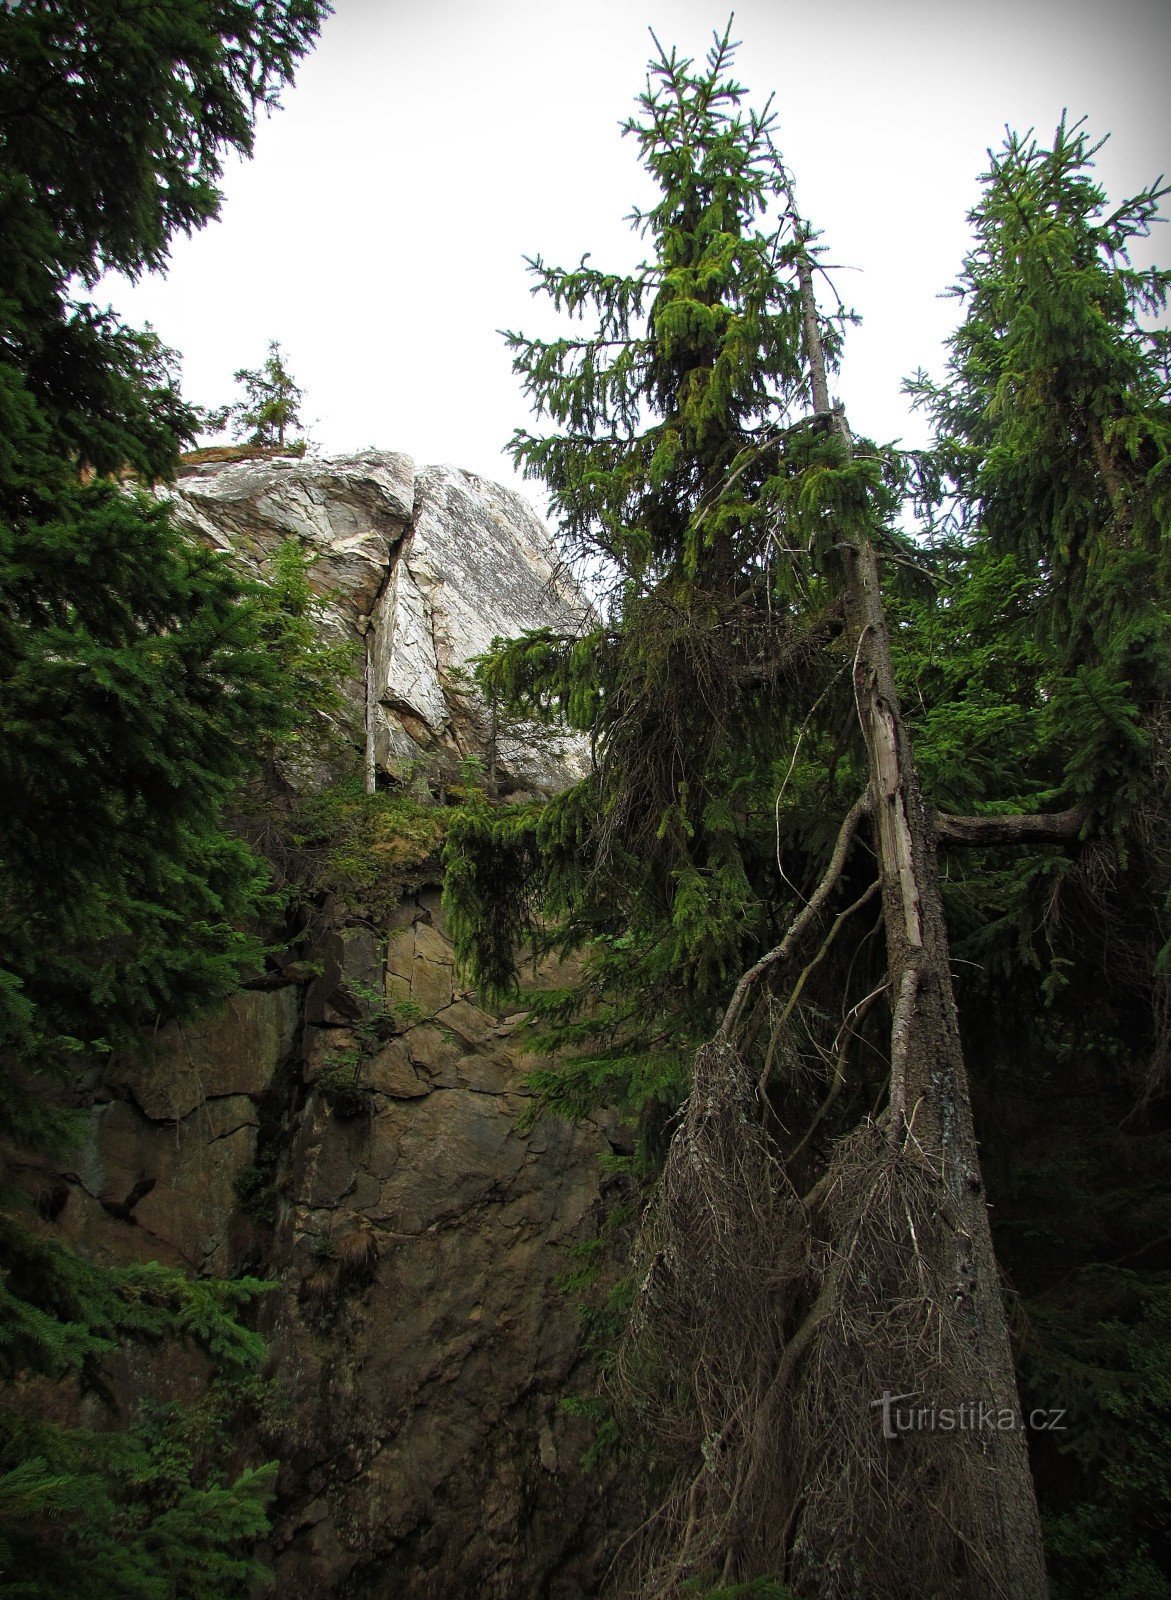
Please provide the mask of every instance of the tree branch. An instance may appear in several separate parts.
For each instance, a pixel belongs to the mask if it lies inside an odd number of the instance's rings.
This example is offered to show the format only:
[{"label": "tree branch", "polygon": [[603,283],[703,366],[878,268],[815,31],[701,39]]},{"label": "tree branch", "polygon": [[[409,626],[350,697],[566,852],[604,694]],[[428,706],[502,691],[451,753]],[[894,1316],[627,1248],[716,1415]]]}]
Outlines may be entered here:
[{"label": "tree branch", "polygon": [[935,819],[936,838],[941,842],[982,846],[1021,844],[1070,843],[1076,840],[1087,818],[1087,807],[1079,804],[1059,813],[965,816],[938,813]]},{"label": "tree branch", "polygon": [[780,943],[761,957],[742,974],[716,1035],[717,1039],[725,1040],[729,1038],[738,1018],[749,990],[770,967],[789,958],[797,943],[820,912],[841,876],[853,837],[861,821],[872,809],[872,793],[868,787],[851,808],[842,823],[827,870],[807,904],[793,921]]}]

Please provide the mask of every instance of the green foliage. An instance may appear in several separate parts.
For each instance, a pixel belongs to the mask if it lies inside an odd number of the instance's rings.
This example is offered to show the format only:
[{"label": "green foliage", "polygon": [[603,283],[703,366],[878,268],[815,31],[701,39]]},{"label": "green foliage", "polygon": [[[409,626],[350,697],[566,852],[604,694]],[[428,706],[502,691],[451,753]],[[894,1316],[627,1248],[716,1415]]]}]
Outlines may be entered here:
[{"label": "green foliage", "polygon": [[299,412],[304,393],[294,382],[278,342],[274,340],[269,343],[267,356],[259,369],[237,369],[233,380],[245,389],[245,399],[207,415],[206,425],[212,432],[220,432],[231,422],[234,437],[247,439],[250,444],[290,450],[293,454],[303,454],[306,448],[305,438],[286,441],[286,433],[305,426]]},{"label": "green foliage", "polygon": [[296,697],[318,670],[307,638],[306,599],[285,556],[272,592],[244,583],[217,557],[178,536],[162,502],[94,478],[130,467],[146,477],[167,476],[195,427],[159,342],[69,298],[70,284],[113,266],[132,274],[162,264],[173,229],[197,227],[215,214],[224,149],[250,150],[256,107],[271,104],[318,28],[324,8],[299,0],[255,10],[230,4],[217,13],[177,0],[135,14],[99,1],[7,8],[0,17],[0,45],[6,66],[0,98],[0,206],[6,212],[0,268],[0,781],[0,859],[9,888],[0,920],[5,959],[0,988],[0,1075],[18,1139],[44,1136],[46,1118],[27,1082],[28,1069],[64,1071],[80,1043],[94,1046],[145,1018],[182,1013],[223,994],[258,951],[240,926],[263,900],[265,874],[258,860],[223,828],[227,804],[301,719]]},{"label": "green foliage", "polygon": [[931,461],[935,497],[963,533],[978,535],[980,556],[1012,557],[1026,586],[1020,597],[1037,649],[1044,649],[1050,737],[1070,741],[1063,757],[1067,790],[1122,825],[1149,784],[1150,749],[1141,729],[1171,692],[1171,657],[1166,610],[1171,432],[1167,401],[1167,330],[1150,328],[1150,316],[1165,307],[1171,272],[1131,266],[1129,244],[1147,234],[1164,190],[1155,185],[1113,209],[1091,173],[1095,151],[1081,126],[1061,123],[1050,149],[1012,134],[986,174],[984,195],[971,217],[977,237],[956,290],[966,308],[944,385],[919,377],[909,388],[931,414],[940,439]]},{"label": "green foliage", "polygon": [[483,790],[485,786],[486,764],[483,757],[474,752],[461,758],[459,765],[459,784],[466,790]]},{"label": "green foliage", "polygon": [[129,1339],[153,1344],[163,1338],[188,1340],[228,1380],[210,1388],[199,1415],[167,1407],[128,1430],[110,1427],[97,1431],[40,1421],[28,1407],[0,1411],[0,1567],[8,1593],[34,1596],[237,1596],[265,1573],[247,1552],[267,1527],[265,1510],[275,1486],[275,1466],[241,1470],[230,1465],[230,1427],[240,1403],[240,1385],[264,1354],[263,1340],[240,1323],[240,1313],[269,1286],[252,1279],[198,1280],[154,1263],[111,1269],[94,1266],[50,1239],[35,1237],[23,1222],[5,1216],[0,1222],[5,1277],[0,1292],[0,1372],[8,1379],[31,1371],[58,1382],[73,1375],[84,1382]]},{"label": "green foliage", "polygon": [[[34,1600],[87,1600],[98,1594],[149,1600],[236,1600],[268,1577],[267,1569],[248,1553],[268,1529],[267,1508],[275,1491],[276,1463],[236,1471],[210,1429],[208,1417],[173,1405],[143,1410],[133,1428],[114,1432],[95,1432],[7,1420],[0,1432],[0,1564],[5,1593]],[[235,1410],[237,1396],[225,1393],[220,1402]]]},{"label": "green foliage", "polygon": [[287,559],[273,591],[241,582],[219,558],[176,539],[163,506],[97,484],[79,492],[85,508],[45,529],[25,524],[19,544],[0,549],[5,598],[0,603],[2,718],[0,858],[10,890],[0,915],[7,977],[0,1028],[6,1051],[17,1046],[26,1064],[65,1067],[77,1043],[116,1039],[140,1021],[189,1012],[223,995],[259,953],[257,941],[240,927],[265,900],[264,866],[224,825],[242,784],[300,727],[305,694],[318,701],[323,668],[306,614],[292,593]]},{"label": "green foliage", "polygon": [[121,325],[112,314],[72,298],[76,281],[91,285],[108,268],[134,275],[163,266],[175,231],[190,232],[217,215],[221,198],[216,186],[227,151],[251,152],[256,108],[273,105],[328,9],[316,0],[280,0],[261,9],[231,0],[210,9],[199,0],[175,0],[131,10],[113,0],[31,0],[0,12],[0,129],[0,509],[7,525],[17,505],[29,505],[16,486],[25,478],[41,486],[31,499],[47,510],[72,465],[87,462],[100,474],[129,467],[154,478],[173,473],[183,439],[193,436],[198,418],[178,395],[156,340]]},{"label": "green foliage", "polygon": [[902,638],[918,758],[932,798],[951,810],[1037,810],[1082,803],[1087,820],[1074,850],[967,852],[950,857],[945,882],[968,1058],[973,1074],[999,1256],[1022,1299],[1021,1385],[1024,1407],[1065,1408],[1068,1429],[1031,1442],[1056,1594],[1064,1600],[1168,1594],[1171,1541],[1160,1509],[1171,1441],[1164,1375],[1171,1365],[1171,1329],[1167,1321],[1167,990],[1164,966],[1171,876],[1167,703],[1171,657],[1167,570],[1171,514],[1165,483],[1171,423],[1166,380],[1166,332],[1150,328],[1171,277],[1130,266],[1129,243],[1147,233],[1161,192],[1156,186],[1112,209],[1091,174],[1094,151],[1080,127],[1061,124],[1050,149],[1012,135],[994,159],[972,220],[976,239],[957,289],[965,307],[945,382],[911,386],[934,417],[939,439],[919,482],[948,535],[937,544],[941,595],[932,607],[908,606]]},{"label": "green foliage", "polygon": [[[579,950],[586,966],[577,993],[535,1001],[546,1042],[573,1047],[573,1062],[536,1083],[542,1102],[573,1116],[604,1099],[628,1106],[652,1146],[685,1089],[688,1052],[707,1032],[741,970],[777,937],[795,906],[794,889],[824,863],[842,788],[854,781],[855,741],[828,781],[806,783],[817,744],[831,751],[851,705],[835,643],[841,631],[838,559],[829,530],[864,526],[887,544],[896,473],[886,455],[870,449],[849,460],[828,418],[808,418],[797,260],[810,248],[809,232],[795,216],[770,110],[749,110],[731,71],[732,41],[725,32],[701,67],[670,53],[655,59],[639,113],[628,125],[659,198],[632,220],[648,244],[646,261],[629,275],[531,262],[536,288],[583,330],[549,341],[507,334],[516,369],[548,434],[518,431],[513,452],[520,468],[546,482],[568,546],[611,580],[603,620],[576,639],[541,629],[497,646],[479,668],[480,684],[505,713],[559,718],[590,735],[596,759],[589,778],[544,806],[466,809],[447,833],[445,905],[458,952],[479,987],[501,994],[517,982],[519,948]],[[811,705],[825,708],[797,781],[803,794],[786,825],[787,878],[778,877],[775,800]],[[841,316],[820,326],[831,361],[839,350]]]},{"label": "green foliage", "polygon": [[[966,308],[943,385],[918,378],[911,389],[931,413],[940,437],[920,483],[953,535],[942,547],[945,587],[939,603],[913,616],[904,637],[910,702],[922,704],[915,749],[943,806],[1030,809],[1082,803],[1092,848],[1078,867],[1062,858],[960,865],[967,926],[983,917],[981,960],[1014,942],[1029,961],[1096,985],[1095,967],[1107,978],[1102,1004],[1121,989],[1145,1011],[1151,1028],[1138,1074],[1149,1085],[1163,1070],[1161,953],[1167,945],[1169,751],[1165,709],[1171,684],[1171,627],[1166,600],[1171,509],[1163,482],[1171,430],[1166,381],[1166,334],[1149,328],[1149,314],[1164,304],[1169,274],[1131,268],[1128,245],[1148,232],[1161,191],[1155,186],[1112,210],[1091,175],[1094,151],[1081,128],[1060,125],[1051,150],[1011,135],[986,176],[984,196],[972,215],[977,238],[956,291]],[[1127,931],[1113,947],[1091,949],[1083,919]]]},{"label": "green foliage", "polygon": [[406,1028],[426,1019],[426,1012],[421,1005],[410,999],[396,1001],[390,1008],[390,1014],[396,1023]]},{"label": "green foliage", "polygon": [[[0,622],[0,1025],[0,1097],[10,1149],[61,1151],[95,1059],[142,1024],[188,1014],[226,994],[261,952],[253,927],[270,902],[269,873],[229,825],[229,815],[301,724],[300,694],[325,680],[292,557],[281,556],[273,589],[245,582],[219,558],[179,535],[162,499],[111,480],[129,475],[146,485],[171,476],[200,419],[178,394],[173,357],[150,331],[137,332],[77,296],[110,268],[134,275],[164,265],[171,238],[214,217],[224,155],[250,151],[256,112],[275,103],[327,11],[317,0],[280,0],[264,6],[177,0],[133,8],[107,0],[30,0],[0,10]],[[228,1471],[184,1456],[183,1425],[85,1430],[33,1420],[38,1382],[60,1385],[46,1414],[67,1413],[70,1389],[102,1393],[102,1368],[127,1341],[189,1340],[228,1372],[256,1364],[262,1345],[241,1319],[260,1284],[196,1282],[159,1265],[103,1270],[64,1250],[7,1189],[0,1200],[0,1372],[21,1386],[25,1401],[0,1411],[0,1564],[6,1593],[34,1596],[239,1596],[260,1574],[246,1552],[264,1528],[274,1469]]]},{"label": "green foliage", "polygon": [[475,985],[489,998],[503,998],[514,992],[518,974],[516,962],[520,942],[535,932],[536,895],[533,881],[542,868],[534,830],[542,808],[532,805],[491,808],[481,799],[457,810],[447,826],[444,850],[444,912],[456,948],[469,963]]},{"label": "green foliage", "polygon": [[603,1401],[592,1397],[569,1396],[560,1400],[561,1407],[567,1414],[587,1418],[593,1428],[593,1437],[579,1459],[579,1465],[584,1473],[595,1474],[611,1461],[621,1446],[621,1434],[617,1423]]},{"label": "green foliage", "polygon": [[341,1120],[355,1120],[370,1114],[371,1106],[369,1089],[361,1081],[362,1058],[355,1053],[355,1060],[324,1069],[317,1081],[317,1088],[333,1113]]},{"label": "green foliage", "polygon": [[401,898],[404,888],[436,863],[453,814],[448,808],[420,801],[402,790],[365,792],[360,778],[342,780],[300,800],[288,825],[288,838],[296,859],[293,874],[305,894],[335,893],[350,909],[376,921],[385,921]]},{"label": "green foliage", "polygon": [[[1165,1593],[1170,1549],[1158,1485],[1167,1478],[1167,1075],[1171,1060],[1171,777],[1167,330],[1153,326],[1171,277],[1131,267],[1127,246],[1147,231],[1162,191],[1155,186],[1112,210],[1089,174],[1094,152],[1079,127],[1060,126],[1051,149],[1012,135],[987,174],[958,291],[964,309],[944,381],[911,386],[935,421],[937,446],[910,463],[860,440],[847,452],[832,416],[800,417],[805,401],[796,256],[808,245],[764,114],[743,110],[725,34],[702,67],[661,54],[631,125],[659,198],[635,218],[650,248],[632,274],[531,263],[537,286],[576,326],[553,341],[506,336],[544,432],[517,433],[517,464],[547,485],[569,547],[612,580],[601,621],[577,639],[538,630],[494,648],[479,677],[505,710],[563,719],[592,738],[593,772],[544,806],[468,806],[447,831],[447,912],[459,954],[478,984],[500,994],[520,983],[521,948],[578,952],[582,982],[531,997],[539,1038],[566,1051],[564,1063],[534,1076],[537,1105],[577,1117],[606,1101],[642,1120],[635,1172],[648,1170],[685,1088],[688,1048],[707,1035],[738,974],[778,937],[817,880],[839,818],[865,782],[839,607],[841,539],[862,534],[882,558],[901,688],[928,801],[945,811],[986,814],[1082,809],[1081,836],[1069,845],[947,852],[942,873],[999,1255],[1019,1295],[1024,1404],[1072,1408],[1077,1431],[1032,1442],[1056,1579],[1063,1597]],[[744,1045],[799,1193],[813,1181],[836,1137],[883,1102],[890,1024],[876,923],[861,915],[849,921],[781,1016],[766,997],[746,1021]],[[906,482],[917,492],[928,535],[919,549],[891,529]],[[839,892],[845,906],[867,886],[858,851]],[[589,1294],[588,1266],[571,1286]]]},{"label": "green foliage", "polygon": [[309,0],[293,0],[263,9],[229,2],[212,11],[192,0],[172,0],[138,11],[104,0],[27,1],[3,16],[5,172],[26,179],[23,198],[56,232],[65,270],[94,281],[102,269],[115,268],[133,275],[163,266],[173,234],[199,228],[218,213],[221,196],[216,189],[226,150],[251,154],[256,108],[271,107],[316,35],[326,8]]},{"label": "green foliage", "polygon": [[[567,535],[607,554],[623,572],[639,576],[672,562],[693,576],[710,553],[750,540],[751,506],[761,478],[759,439],[805,388],[800,351],[800,305],[796,283],[786,271],[800,242],[774,212],[788,208],[788,181],[772,143],[773,115],[743,109],[743,89],[729,73],[734,46],[726,31],[698,72],[673,52],[653,62],[639,117],[625,124],[661,197],[648,211],[635,210],[631,222],[653,245],[653,255],[630,275],[606,274],[587,262],[568,272],[531,261],[536,287],[573,320],[591,316],[596,332],[549,342],[506,335],[535,410],[562,430],[546,439],[518,430],[513,451],[525,473],[544,479]],[[723,498],[707,519],[693,515],[731,469],[741,474],[736,496]],[[839,346],[835,328],[825,331],[831,357]]]},{"label": "green foliage", "polygon": [[193,1340],[221,1367],[243,1370],[256,1364],[264,1350],[260,1337],[237,1321],[236,1314],[269,1286],[250,1278],[229,1281],[192,1279],[175,1269],[151,1262],[118,1269],[98,1268],[51,1239],[30,1230],[22,1221],[6,1215],[0,1219],[5,1275],[0,1297],[0,1375],[11,1379],[28,1370],[56,1377],[83,1372],[91,1359],[113,1352],[124,1338],[156,1340],[168,1334]]},{"label": "green foliage", "polygon": [[1051,1405],[1065,1405],[1067,1431],[1053,1436],[1059,1453],[1048,1469],[1064,1479],[1064,1509],[1051,1511],[1049,1532],[1056,1595],[1061,1600],[1091,1594],[1116,1598],[1171,1596],[1171,1578],[1165,1564],[1171,1536],[1165,1489],[1171,1470],[1171,1282],[1119,1268],[1088,1268],[1050,1297],[1042,1313],[1044,1337],[1028,1370],[1032,1391]]},{"label": "green foliage", "polygon": [[352,1120],[371,1114],[371,1088],[364,1078],[365,1061],[403,1024],[407,1026],[422,1015],[422,1009],[409,1000],[388,1008],[382,992],[350,980],[347,987],[350,997],[360,1008],[360,1015],[351,1022],[350,1029],[357,1042],[351,1048],[331,1051],[325,1068],[317,1079],[317,1088],[335,1115],[341,1120]]},{"label": "green foliage", "polygon": [[409,1027],[424,1016],[422,1008],[408,999],[389,1007],[381,990],[351,979],[344,986],[348,1002],[359,1011],[347,1024],[355,1043],[328,1051],[323,1069],[316,1080],[316,1087],[334,1115],[342,1120],[356,1120],[372,1113],[371,1086],[365,1078],[366,1064],[385,1042],[403,1027]]}]

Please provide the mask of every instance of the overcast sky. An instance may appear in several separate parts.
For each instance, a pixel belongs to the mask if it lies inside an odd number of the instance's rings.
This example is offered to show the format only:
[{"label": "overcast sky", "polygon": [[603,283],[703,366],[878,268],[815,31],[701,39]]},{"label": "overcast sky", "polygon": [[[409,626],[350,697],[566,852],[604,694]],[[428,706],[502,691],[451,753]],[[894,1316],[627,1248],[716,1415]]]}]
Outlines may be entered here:
[{"label": "overcast sky", "polygon": [[[233,398],[232,371],[261,363],[268,339],[279,338],[306,396],[313,437],[327,453],[378,445],[515,483],[503,446],[529,413],[497,329],[536,330],[545,320],[529,296],[524,254],[571,266],[589,249],[597,266],[630,266],[639,249],[622,220],[644,189],[634,142],[617,131],[644,82],[652,26],[663,43],[700,55],[727,13],[687,0],[340,0],[280,111],[259,126],[254,160],[229,166],[221,220],[174,247],[170,271],[130,287],[108,279],[101,290],[131,322],[147,321],[183,355],[186,396],[208,406]],[[861,312],[838,387],[857,432],[919,443],[923,426],[900,398],[900,380],[919,365],[938,372],[956,303],[938,298],[958,273],[987,146],[1000,144],[1005,124],[1047,135],[1065,107],[1112,139],[1097,161],[1101,178],[1116,198],[1171,170],[1171,5],[1162,0],[839,0],[743,0],[736,10],[737,72],[758,104],[775,91],[781,144],[804,212],[822,230],[843,296]],[[1171,231],[1157,229],[1152,251],[1171,262]]]}]

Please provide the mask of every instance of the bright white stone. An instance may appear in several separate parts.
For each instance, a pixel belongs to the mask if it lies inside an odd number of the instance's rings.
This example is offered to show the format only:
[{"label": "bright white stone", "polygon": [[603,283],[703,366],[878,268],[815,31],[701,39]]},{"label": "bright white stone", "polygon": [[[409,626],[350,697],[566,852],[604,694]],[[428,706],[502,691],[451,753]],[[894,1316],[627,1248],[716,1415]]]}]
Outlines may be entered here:
[{"label": "bright white stone", "polygon": [[[355,653],[355,677],[345,690],[353,744],[365,747],[366,769],[400,772],[417,760],[441,783],[453,777],[461,758],[474,753],[489,761],[490,724],[486,708],[461,674],[494,640],[540,626],[574,635],[590,624],[589,605],[559,564],[548,530],[523,499],[501,486],[449,466],[416,468],[407,455],[373,451],[332,459],[278,457],[198,465],[166,491],[179,523],[259,576],[284,539],[296,538],[313,558],[310,574],[323,632],[366,641]],[[588,748],[580,737],[509,731],[497,741],[497,771],[505,784],[546,793],[562,788],[588,771]]]}]

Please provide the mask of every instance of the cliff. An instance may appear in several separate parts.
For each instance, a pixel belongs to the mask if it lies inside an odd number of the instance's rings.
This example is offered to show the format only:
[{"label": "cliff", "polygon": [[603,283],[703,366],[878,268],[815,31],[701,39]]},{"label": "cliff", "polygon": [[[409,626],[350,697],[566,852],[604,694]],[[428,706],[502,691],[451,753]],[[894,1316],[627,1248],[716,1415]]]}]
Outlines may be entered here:
[{"label": "cliff", "polygon": [[[333,897],[318,907],[301,946],[275,958],[215,1016],[161,1028],[140,1053],[112,1061],[95,1087],[86,1144],[55,1198],[55,1226],[96,1260],[161,1260],[219,1276],[251,1271],[274,1282],[260,1317],[270,1343],[270,1386],[250,1456],[282,1461],[271,1556],[282,1600],[580,1597],[595,1592],[616,1540],[601,1481],[579,1467],[591,1430],[561,1399],[589,1382],[574,1305],[557,1287],[605,1206],[600,1156],[625,1146],[622,1127],[604,1116],[579,1127],[542,1117],[527,1127],[525,1075],[540,1063],[518,1032],[524,1016],[496,1011],[461,986],[443,921],[435,863],[421,867],[410,893],[381,918]],[[458,670],[497,635],[536,625],[579,626],[585,602],[558,570],[546,531],[527,506],[508,491],[447,467],[416,470],[405,456],[368,453],[333,461],[270,460],[200,466],[169,491],[178,517],[199,537],[256,572],[283,538],[297,537],[317,558],[310,571],[324,630],[360,643],[347,695],[346,733],[374,783],[421,765],[442,780],[466,755],[485,752],[493,731]],[[530,744],[516,733],[497,752],[505,784],[550,791],[583,770],[584,752],[572,739]],[[113,1380],[120,1398],[189,1392],[194,1379],[174,1352],[148,1368],[139,1357]]]},{"label": "cliff", "polygon": [[584,773],[588,757],[581,740],[513,729],[503,736],[492,728],[490,713],[465,680],[468,663],[499,637],[541,626],[577,633],[589,614],[588,602],[558,563],[547,529],[524,499],[503,487],[447,466],[417,468],[408,456],[370,451],[326,460],[280,457],[196,465],[165,491],[178,522],[258,576],[282,541],[296,538],[312,562],[309,577],[319,603],[320,626],[332,639],[355,642],[355,668],[345,688],[349,710],[346,731],[362,757],[371,789],[382,774],[401,777],[419,762],[438,780],[454,775],[463,756],[494,757],[503,786],[552,793]]}]

